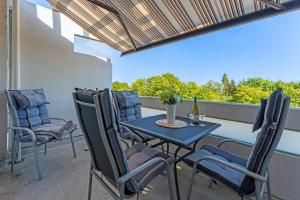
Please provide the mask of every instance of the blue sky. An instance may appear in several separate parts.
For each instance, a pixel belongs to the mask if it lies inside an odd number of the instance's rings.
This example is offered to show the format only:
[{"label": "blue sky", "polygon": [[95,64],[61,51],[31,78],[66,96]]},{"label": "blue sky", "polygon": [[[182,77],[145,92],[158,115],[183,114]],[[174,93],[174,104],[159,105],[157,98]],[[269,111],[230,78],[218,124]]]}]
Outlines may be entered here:
[{"label": "blue sky", "polygon": [[219,81],[223,73],[227,73],[229,77],[237,81],[251,77],[261,77],[273,80],[296,81],[300,81],[300,11],[294,12],[266,19],[205,35],[200,36],[141,52],[132,55],[121,57],[117,55],[113,55],[113,81],[119,81],[131,83],[136,79],[169,72],[174,74],[184,81],[194,81],[200,84],[206,83],[209,80]]},{"label": "blue sky", "polygon": [[[200,84],[206,83],[209,80],[219,81],[223,73],[227,73],[229,77],[237,81],[251,77],[260,77],[273,80],[296,81],[300,81],[300,11],[290,13],[262,20],[209,34],[192,38],[175,43],[121,57],[119,53],[114,52],[112,56],[113,68],[113,81],[119,81],[131,83],[138,78],[144,78],[165,73],[172,73],[178,76],[182,81],[194,81]],[[49,7],[45,0],[29,0],[43,5]]]}]

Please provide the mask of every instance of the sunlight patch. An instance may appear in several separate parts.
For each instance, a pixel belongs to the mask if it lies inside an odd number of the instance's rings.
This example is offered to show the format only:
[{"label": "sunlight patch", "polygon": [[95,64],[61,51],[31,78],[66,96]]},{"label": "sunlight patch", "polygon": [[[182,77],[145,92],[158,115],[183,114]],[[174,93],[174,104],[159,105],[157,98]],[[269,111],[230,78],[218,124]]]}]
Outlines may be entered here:
[{"label": "sunlight patch", "polygon": [[48,26],[53,29],[53,19],[52,10],[39,5],[36,5],[36,11],[37,15],[36,13],[38,19],[42,21],[42,22]]}]

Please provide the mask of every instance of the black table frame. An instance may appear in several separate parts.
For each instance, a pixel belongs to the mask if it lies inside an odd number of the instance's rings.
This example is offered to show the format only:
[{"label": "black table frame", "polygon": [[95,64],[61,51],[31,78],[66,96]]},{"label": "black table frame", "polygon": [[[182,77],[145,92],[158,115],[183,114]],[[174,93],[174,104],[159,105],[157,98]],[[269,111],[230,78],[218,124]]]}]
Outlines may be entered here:
[{"label": "black table frame", "polygon": [[[151,146],[152,147],[157,147],[165,143],[167,143],[168,146],[170,142],[171,143],[177,147],[173,155],[175,159],[174,166],[174,174],[176,191],[177,199],[180,200],[180,194],[178,182],[177,165],[180,162],[185,158],[190,155],[194,153],[197,145],[201,139],[207,135],[210,133],[208,133],[197,139],[192,142],[188,145],[183,145],[169,141],[165,138],[164,137],[160,138],[156,134],[155,136],[149,132],[145,129],[137,127],[133,125],[132,126],[132,121],[130,122],[121,122],[121,124],[127,127],[144,133],[158,138],[159,139],[163,140],[162,141],[158,143]],[[182,148],[183,149],[190,151],[189,152],[179,157],[178,158],[178,154]],[[222,125],[215,123],[217,125],[216,126],[213,130],[209,131],[211,132],[220,127]],[[192,147],[189,146],[192,145]],[[138,119],[141,120],[143,119]]]}]

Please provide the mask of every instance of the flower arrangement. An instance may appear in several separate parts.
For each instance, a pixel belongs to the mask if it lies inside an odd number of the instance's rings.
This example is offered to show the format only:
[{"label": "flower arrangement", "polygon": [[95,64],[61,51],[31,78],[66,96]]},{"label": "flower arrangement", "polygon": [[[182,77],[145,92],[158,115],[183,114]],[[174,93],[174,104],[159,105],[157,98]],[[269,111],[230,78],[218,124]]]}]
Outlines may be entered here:
[{"label": "flower arrangement", "polygon": [[170,90],[165,90],[159,93],[158,95],[160,100],[163,104],[174,105],[174,104],[181,103],[182,101],[182,95],[181,97],[180,93],[176,92],[175,90],[169,89]]}]

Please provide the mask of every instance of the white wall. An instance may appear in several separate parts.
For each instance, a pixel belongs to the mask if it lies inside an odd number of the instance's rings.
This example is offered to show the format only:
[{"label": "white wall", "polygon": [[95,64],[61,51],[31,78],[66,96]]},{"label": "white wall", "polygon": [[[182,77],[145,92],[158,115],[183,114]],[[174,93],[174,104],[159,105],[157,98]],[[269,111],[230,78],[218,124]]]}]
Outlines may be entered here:
[{"label": "white wall", "polygon": [[7,130],[6,132],[7,122],[7,118],[6,103],[4,93],[4,89],[8,88],[7,87],[8,67],[8,25],[7,18],[8,20],[7,11],[7,1],[5,0],[1,0],[0,3],[0,161],[5,159],[6,145],[6,138]]},{"label": "white wall", "polygon": [[20,23],[21,41],[21,89],[44,88],[46,93],[47,98],[51,103],[49,107],[49,112],[52,117],[63,117],[67,119],[71,119],[76,120],[74,105],[72,99],[72,94],[74,87],[89,88],[110,88],[112,81],[112,65],[109,58],[107,62],[95,57],[78,53],[74,53],[73,48],[73,43],[61,36],[59,17],[57,13],[54,14],[54,28],[52,29],[37,18],[36,13],[35,5],[21,0],[21,19]]}]

